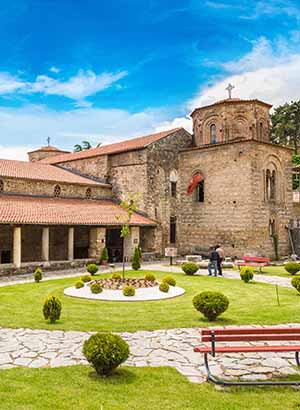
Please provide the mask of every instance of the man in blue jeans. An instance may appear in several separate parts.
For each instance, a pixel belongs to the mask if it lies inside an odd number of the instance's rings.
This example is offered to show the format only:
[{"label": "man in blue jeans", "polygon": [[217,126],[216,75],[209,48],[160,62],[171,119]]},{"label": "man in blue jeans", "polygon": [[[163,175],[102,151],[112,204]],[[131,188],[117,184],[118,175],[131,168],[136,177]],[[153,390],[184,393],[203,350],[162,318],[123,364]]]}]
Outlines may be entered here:
[{"label": "man in blue jeans", "polygon": [[210,254],[210,258],[209,262],[208,267],[209,276],[212,276],[212,267],[214,270],[214,276],[216,277],[218,273],[218,268],[220,261],[220,256],[218,252],[217,253],[216,248],[213,248],[212,252]]}]

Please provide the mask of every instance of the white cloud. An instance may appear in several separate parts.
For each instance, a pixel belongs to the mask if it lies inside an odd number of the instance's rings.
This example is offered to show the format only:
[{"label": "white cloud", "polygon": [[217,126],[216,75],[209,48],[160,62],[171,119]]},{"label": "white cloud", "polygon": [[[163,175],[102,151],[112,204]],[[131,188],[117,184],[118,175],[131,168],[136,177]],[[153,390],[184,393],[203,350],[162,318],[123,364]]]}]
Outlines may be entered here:
[{"label": "white cloud", "polygon": [[217,100],[222,99],[227,97],[226,87],[229,82],[235,85],[233,96],[241,98],[259,98],[276,106],[285,102],[299,99],[300,79],[300,53],[295,51],[292,43],[289,48],[286,42],[280,41],[273,44],[264,37],[253,44],[252,51],[239,60],[225,63],[221,65],[226,71],[222,79],[215,81],[213,85],[203,87],[188,104],[189,109],[213,103]]},{"label": "white cloud", "polygon": [[60,69],[54,66],[50,67],[49,71],[55,73],[59,73],[60,71]]},{"label": "white cloud", "polygon": [[[91,103],[84,101],[84,99],[108,88],[127,75],[126,71],[115,73],[106,72],[98,74],[95,73],[91,70],[79,70],[76,75],[66,80],[51,77],[47,75],[38,75],[33,82],[22,80],[20,77],[14,76],[8,73],[0,73],[0,94],[5,95],[13,94],[17,93],[22,94],[27,94],[42,93],[46,95],[56,95],[66,97],[76,101],[78,106],[86,106]],[[56,73],[59,71],[53,66],[50,70]]]},{"label": "white cloud", "polygon": [[21,146],[10,146],[6,147],[4,146],[0,146],[0,158],[5,159],[18,160],[22,160],[26,161],[27,159],[27,152],[28,152],[33,148],[30,146],[23,146],[19,145]]},{"label": "white cloud", "polygon": [[180,127],[184,128],[191,133],[192,133],[193,124],[191,119],[187,117],[178,117],[171,121],[164,121],[155,127],[155,131],[159,132],[175,128],[180,128]]}]

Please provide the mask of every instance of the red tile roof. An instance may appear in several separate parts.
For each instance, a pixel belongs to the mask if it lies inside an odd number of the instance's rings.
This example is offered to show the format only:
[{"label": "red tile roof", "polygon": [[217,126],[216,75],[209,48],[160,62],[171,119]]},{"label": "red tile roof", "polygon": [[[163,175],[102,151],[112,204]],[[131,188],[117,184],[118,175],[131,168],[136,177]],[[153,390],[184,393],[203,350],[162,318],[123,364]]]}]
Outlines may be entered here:
[{"label": "red tile roof", "polygon": [[150,144],[172,134],[181,129],[182,128],[176,128],[170,130],[144,136],[107,145],[100,146],[100,147],[73,153],[54,156],[42,159],[40,163],[54,164],[77,160],[82,159],[104,155],[113,154],[129,151],[135,150],[142,149],[146,147]]},{"label": "red tile roof", "polygon": [[71,172],[60,168],[55,166],[45,164],[38,162],[30,162],[0,159],[0,177],[7,177],[24,179],[71,183],[72,184],[90,185],[97,186],[110,186],[109,184],[105,184],[99,183],[88,178],[83,177],[75,174]]},{"label": "red tile roof", "polygon": [[[119,225],[126,219],[126,212],[118,205],[111,201],[105,200],[96,201],[92,200],[45,198],[0,195],[0,224],[27,224],[50,225]],[[155,226],[156,222],[138,214],[136,212],[132,217],[130,225],[141,226]],[[120,216],[119,221],[115,216]]]},{"label": "red tile roof", "polygon": [[69,151],[60,150],[59,148],[51,146],[43,146],[35,150],[28,152],[28,154],[36,152],[41,152],[39,151],[48,152],[55,152],[68,153]]},{"label": "red tile roof", "polygon": [[262,104],[270,108],[273,106],[269,104],[264,102],[257,99],[248,99],[248,100],[237,98],[226,98],[228,99],[223,99],[215,102],[211,104],[201,107],[195,108],[191,114],[189,115],[193,116],[193,114],[199,110],[205,109],[209,107],[213,107],[213,106],[222,104],[227,103],[250,103],[254,102],[257,103]]}]

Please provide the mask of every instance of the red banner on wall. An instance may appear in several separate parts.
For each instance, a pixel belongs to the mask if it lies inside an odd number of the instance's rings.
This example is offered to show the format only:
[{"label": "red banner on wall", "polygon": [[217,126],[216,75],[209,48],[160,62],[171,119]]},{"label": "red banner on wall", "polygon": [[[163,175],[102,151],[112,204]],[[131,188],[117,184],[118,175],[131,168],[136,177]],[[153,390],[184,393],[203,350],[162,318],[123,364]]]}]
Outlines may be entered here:
[{"label": "red banner on wall", "polygon": [[197,174],[193,176],[190,181],[187,190],[187,195],[191,195],[199,183],[204,179],[202,175],[201,174]]}]

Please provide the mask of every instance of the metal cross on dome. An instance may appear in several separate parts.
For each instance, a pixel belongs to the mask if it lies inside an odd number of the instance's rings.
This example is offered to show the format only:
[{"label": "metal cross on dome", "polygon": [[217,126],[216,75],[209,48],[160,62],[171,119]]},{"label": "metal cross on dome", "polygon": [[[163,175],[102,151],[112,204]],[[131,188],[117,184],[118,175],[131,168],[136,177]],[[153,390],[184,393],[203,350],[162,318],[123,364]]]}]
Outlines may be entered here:
[{"label": "metal cross on dome", "polygon": [[50,146],[50,140],[51,140],[49,136],[48,135],[47,142],[48,146]]},{"label": "metal cross on dome", "polygon": [[227,88],[225,89],[227,90],[229,95],[229,99],[233,98],[232,97],[232,90],[236,87],[234,86],[230,83],[229,83]]}]

